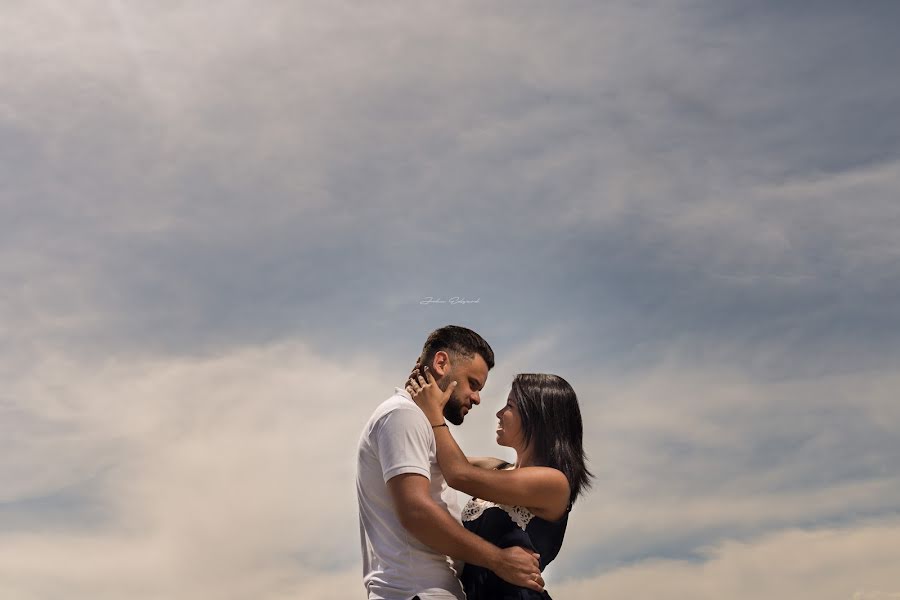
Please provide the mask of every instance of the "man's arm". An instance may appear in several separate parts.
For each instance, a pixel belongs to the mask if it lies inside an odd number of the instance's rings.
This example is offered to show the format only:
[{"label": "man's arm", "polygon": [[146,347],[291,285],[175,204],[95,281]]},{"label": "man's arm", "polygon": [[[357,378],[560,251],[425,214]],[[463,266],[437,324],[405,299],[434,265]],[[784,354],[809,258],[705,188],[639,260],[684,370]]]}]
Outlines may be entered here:
[{"label": "man's arm", "polygon": [[487,568],[509,583],[537,591],[543,591],[543,580],[540,576],[538,556],[520,547],[501,549],[465,529],[444,509],[431,498],[429,491],[430,482],[422,475],[408,473],[393,477],[387,483],[401,524],[421,542],[438,552],[463,561]]}]

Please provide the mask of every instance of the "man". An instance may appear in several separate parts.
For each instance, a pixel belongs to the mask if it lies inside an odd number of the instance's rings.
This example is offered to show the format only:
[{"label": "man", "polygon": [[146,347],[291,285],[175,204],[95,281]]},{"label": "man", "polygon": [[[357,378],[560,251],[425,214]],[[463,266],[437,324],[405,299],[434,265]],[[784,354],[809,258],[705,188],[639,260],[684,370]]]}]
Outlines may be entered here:
[{"label": "man", "polygon": [[[541,591],[542,583],[537,556],[520,547],[501,549],[465,529],[460,522],[460,510],[455,491],[449,488],[439,470],[432,426],[404,389],[396,388],[394,394],[377,408],[362,431],[358,449],[357,488],[365,586],[370,600],[464,600],[465,596],[457,575],[461,561],[486,567],[510,583]],[[418,361],[419,366],[428,366],[443,391],[453,380],[458,382],[444,410],[445,419],[455,425],[461,424],[469,410],[480,403],[480,395],[494,362],[493,351],[482,337],[470,329],[451,325],[436,330],[429,335]]]}]

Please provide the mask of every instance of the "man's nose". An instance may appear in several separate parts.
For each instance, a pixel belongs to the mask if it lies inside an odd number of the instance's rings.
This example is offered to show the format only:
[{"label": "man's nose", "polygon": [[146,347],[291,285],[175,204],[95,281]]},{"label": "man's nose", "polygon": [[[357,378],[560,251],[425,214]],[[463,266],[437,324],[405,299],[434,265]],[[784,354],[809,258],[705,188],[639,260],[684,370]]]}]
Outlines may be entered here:
[{"label": "man's nose", "polygon": [[478,405],[480,404],[480,397],[479,392],[474,392],[474,393],[471,398],[473,404]]}]

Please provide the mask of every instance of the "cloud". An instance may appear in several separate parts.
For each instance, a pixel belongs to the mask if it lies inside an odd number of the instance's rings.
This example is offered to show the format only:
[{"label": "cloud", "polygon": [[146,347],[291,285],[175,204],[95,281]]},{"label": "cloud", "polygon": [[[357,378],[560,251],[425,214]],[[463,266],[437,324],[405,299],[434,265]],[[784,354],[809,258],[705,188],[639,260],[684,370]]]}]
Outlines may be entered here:
[{"label": "cloud", "polygon": [[900,449],[894,441],[897,421],[891,391],[895,376],[887,371],[768,383],[709,363],[701,369],[683,357],[655,369],[639,371],[628,377],[604,378],[576,372],[569,380],[578,393],[586,425],[585,445],[597,478],[593,491],[575,508],[572,529],[554,572],[563,578],[597,565],[612,565],[657,555],[688,560],[702,547],[728,539],[746,539],[791,526],[816,527],[893,513],[900,498],[900,482],[892,466]]},{"label": "cloud", "polygon": [[[2,593],[24,599],[62,592],[71,597],[113,598],[133,593],[146,598],[241,598],[253,595],[275,598],[321,588],[325,581],[346,580],[345,572],[354,571],[359,588],[356,510],[353,491],[355,441],[374,401],[392,391],[370,359],[349,357],[341,365],[323,361],[302,345],[278,345],[200,359],[89,363],[64,357],[49,358],[28,376],[11,382],[5,414],[19,415],[18,421],[3,420],[5,428],[24,427],[12,440],[5,435],[0,474],[7,482],[0,510],[5,525],[0,544]],[[55,498],[68,519],[49,522],[35,519],[41,499]],[[83,521],[82,506],[91,506],[100,518]]]},{"label": "cloud", "polygon": [[698,561],[666,561],[652,560],[612,570],[589,579],[569,582],[547,588],[556,596],[570,600],[595,598],[599,596],[642,598],[703,599],[727,598],[737,600],[777,597],[793,600],[885,600],[900,596],[900,581],[895,572],[894,548],[900,540],[900,526],[895,519],[844,528],[829,528],[806,530],[788,529],[746,542],[726,542],[706,549]]},{"label": "cloud", "polygon": [[[517,371],[551,371],[567,377],[582,398],[598,487],[577,507],[568,541],[553,569],[561,584],[635,563],[679,573],[796,535],[796,526],[851,539],[860,520],[881,519],[898,503],[896,379],[898,166],[895,6],[858,11],[833,1],[815,7],[703,2],[680,6],[575,3],[566,11],[524,2],[500,8],[473,3],[408,8],[328,2],[273,2],[261,11],[245,2],[140,4],[112,1],[13,3],[0,8],[0,376],[0,478],[0,578],[12,596],[27,598],[78,590],[90,597],[342,596],[333,591],[356,577],[349,449],[376,398],[343,392],[349,374],[364,389],[391,391],[431,329],[453,322],[484,332],[499,355],[483,405],[458,434],[465,448],[492,454],[493,410]],[[423,296],[481,298],[476,306],[420,306]],[[897,589],[874,581],[846,591],[868,600]],[[117,581],[98,555],[118,562]]]},{"label": "cloud", "polygon": [[675,337],[699,340],[744,339],[747,352],[773,355],[771,340],[787,343],[798,364],[810,346],[842,346],[823,365],[805,365],[808,372],[834,368],[849,355],[864,363],[897,348],[889,310],[895,298],[896,133],[890,111],[899,95],[888,58],[896,45],[885,14],[863,16],[835,5],[814,14],[762,6],[741,11],[729,4],[645,8],[619,2],[564,12],[524,5],[500,12],[475,4],[417,8],[409,13],[337,3],[274,3],[248,21],[246,3],[165,5],[150,12],[131,2],[85,2],[77,11],[49,3],[7,7],[1,148],[8,182],[3,223],[5,257],[0,272],[12,294],[0,307],[18,345],[44,336],[80,351],[155,347],[160,353],[207,351],[223,344],[268,343],[298,335],[324,346],[353,344],[363,329],[371,339],[389,338],[399,322],[421,328],[435,311],[404,320],[424,295],[482,296],[480,316],[499,314],[510,343],[523,343],[519,323],[545,322],[582,346],[615,339],[599,349],[611,361],[625,354],[648,357]]},{"label": "cloud", "polygon": [[[338,585],[359,586],[356,514],[352,487],[356,436],[374,406],[390,393],[406,366],[361,352],[333,361],[302,342],[246,347],[207,357],[128,360],[53,355],[8,382],[4,405],[4,449],[0,475],[9,482],[0,506],[0,565],[4,591],[25,599],[66,589],[71,597],[112,597],[140,589],[147,598],[280,597]],[[574,590],[594,572],[606,577],[621,567],[668,559],[679,569],[709,557],[707,549],[745,545],[790,528],[854,528],[862,521],[889,518],[900,499],[900,484],[890,468],[897,458],[893,373],[836,376],[824,381],[759,382],[725,370],[691,370],[675,362],[625,377],[556,368],[579,392],[586,425],[586,447],[597,479],[594,489],[576,505],[566,542],[551,571],[553,585]],[[482,403],[457,432],[462,447],[473,454],[509,454],[491,444],[494,406],[505,396],[512,373],[536,367],[556,338],[547,334],[507,350],[509,362],[493,374]]]}]

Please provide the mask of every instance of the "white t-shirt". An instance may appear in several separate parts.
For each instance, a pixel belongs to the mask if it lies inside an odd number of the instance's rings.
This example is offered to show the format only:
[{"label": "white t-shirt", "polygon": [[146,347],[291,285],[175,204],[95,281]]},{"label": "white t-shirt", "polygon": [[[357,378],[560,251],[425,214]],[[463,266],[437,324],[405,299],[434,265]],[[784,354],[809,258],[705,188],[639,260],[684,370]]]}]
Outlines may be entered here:
[{"label": "white t-shirt", "polygon": [[424,600],[464,600],[465,596],[457,575],[457,567],[449,557],[435,552],[420,542],[401,525],[385,482],[396,476],[407,473],[416,473],[429,478],[431,497],[459,521],[461,512],[456,492],[447,486],[437,464],[434,433],[427,419],[405,390],[396,387],[395,394],[377,408],[362,431],[358,447],[357,486],[364,580],[369,600],[408,600],[417,594]]}]

